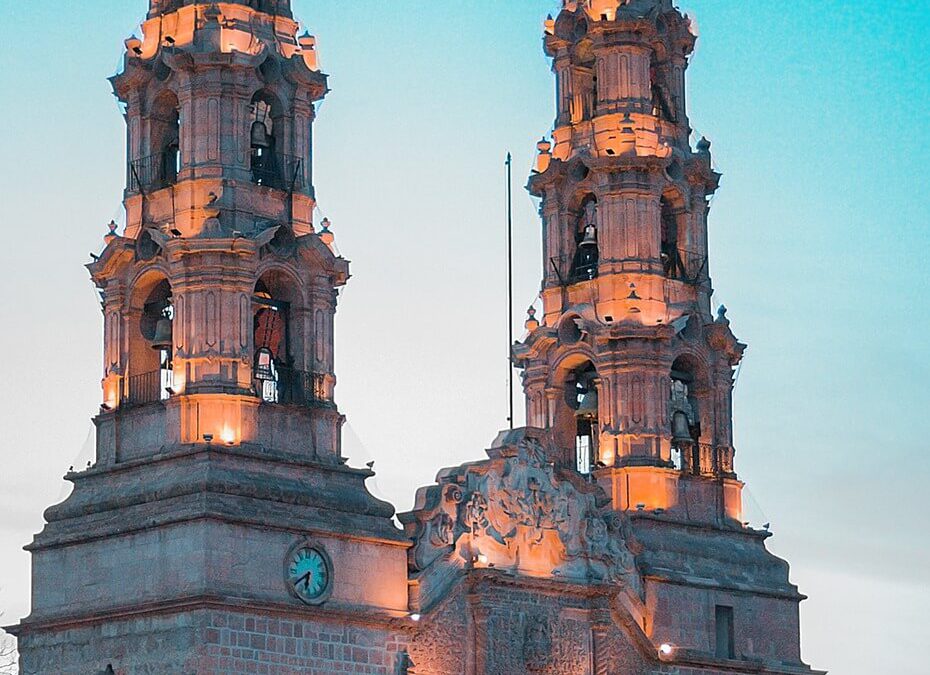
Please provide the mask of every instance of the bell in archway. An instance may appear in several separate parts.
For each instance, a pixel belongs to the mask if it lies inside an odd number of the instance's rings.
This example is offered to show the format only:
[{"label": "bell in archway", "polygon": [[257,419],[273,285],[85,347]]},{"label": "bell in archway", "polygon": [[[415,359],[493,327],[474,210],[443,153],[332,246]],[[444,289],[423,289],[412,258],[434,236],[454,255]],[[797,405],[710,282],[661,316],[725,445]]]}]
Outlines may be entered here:
[{"label": "bell in archway", "polygon": [[596,229],[595,225],[589,225],[585,227],[583,240],[579,243],[579,248],[597,248]]},{"label": "bell in archway", "polygon": [[252,123],[250,135],[251,141],[251,147],[254,149],[268,149],[272,146],[271,138],[268,132],[267,126],[262,121],[256,121]]},{"label": "bell in archway", "polygon": [[598,399],[596,387],[592,384],[590,384],[580,400],[578,408],[575,413],[577,417],[596,417],[598,413]]},{"label": "bell in archway", "polygon": [[692,440],[689,422],[687,416],[684,412],[678,411],[672,416],[672,435],[674,439],[681,441],[688,441]]},{"label": "bell in archway", "polygon": [[171,350],[173,345],[172,332],[172,320],[166,316],[162,316],[157,322],[154,336],[151,345],[152,349],[159,350]]}]

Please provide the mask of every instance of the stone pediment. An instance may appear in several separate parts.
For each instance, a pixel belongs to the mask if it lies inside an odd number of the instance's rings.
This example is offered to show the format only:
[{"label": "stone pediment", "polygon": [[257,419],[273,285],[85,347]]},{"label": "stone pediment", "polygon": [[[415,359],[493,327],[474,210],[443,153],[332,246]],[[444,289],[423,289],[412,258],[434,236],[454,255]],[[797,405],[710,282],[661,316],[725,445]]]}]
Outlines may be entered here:
[{"label": "stone pediment", "polygon": [[411,552],[411,567],[420,574],[438,566],[485,567],[533,577],[561,578],[573,582],[619,583],[638,593],[641,582],[624,534],[625,522],[621,515],[611,511],[600,488],[578,476],[554,468],[547,455],[548,436],[543,430],[522,429],[501,433],[487,459],[440,472],[438,484],[419,490],[416,509],[400,517],[415,544]]}]

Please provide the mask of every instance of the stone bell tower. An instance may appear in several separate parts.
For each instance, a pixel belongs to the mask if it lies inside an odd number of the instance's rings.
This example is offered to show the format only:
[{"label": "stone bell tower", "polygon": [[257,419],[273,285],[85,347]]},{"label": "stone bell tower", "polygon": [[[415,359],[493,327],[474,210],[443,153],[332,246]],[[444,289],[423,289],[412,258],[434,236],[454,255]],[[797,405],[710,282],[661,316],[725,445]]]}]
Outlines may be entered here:
[{"label": "stone bell tower", "polygon": [[[141,38],[127,39],[123,71],[111,79],[127,123],[126,228],[121,236],[113,224],[102,253],[88,268],[101,297],[104,320],[102,406],[94,420],[97,430],[96,462],[65,477],[75,485],[70,498],[46,511],[47,525],[30,546],[33,564],[33,613],[18,626],[23,673],[246,672],[245,662],[222,665],[224,627],[269,626],[273,616],[299,621],[312,606],[316,620],[406,613],[406,540],[390,521],[394,508],[371,497],[363,483],[373,472],[346,467],[340,445],[341,415],[335,403],[333,332],[337,291],[349,279],[348,262],[334,253],[327,221],[313,228],[312,131],[314,104],[328,94],[327,77],[318,68],[313,36],[300,36],[288,0],[239,0],[217,3],[188,0],[152,0]],[[286,651],[284,636],[260,639],[269,659]],[[366,571],[376,567],[399,583],[381,583]]]},{"label": "stone bell tower", "polygon": [[687,502],[689,517],[715,522],[740,520],[740,483],[734,474],[731,417],[732,375],[745,347],[734,338],[722,308],[715,319],[711,313],[707,231],[708,201],[721,178],[711,167],[710,144],[702,138],[692,150],[685,92],[685,70],[695,42],[688,20],[666,0],[564,2],[558,18],[547,20],[544,44],[555,74],[557,110],[552,139],[539,141],[537,163],[527,189],[542,200],[544,268],[541,322],[531,308],[526,340],[515,347],[515,359],[524,370],[528,425],[552,430],[563,464],[594,475],[620,509],[677,511]]}]

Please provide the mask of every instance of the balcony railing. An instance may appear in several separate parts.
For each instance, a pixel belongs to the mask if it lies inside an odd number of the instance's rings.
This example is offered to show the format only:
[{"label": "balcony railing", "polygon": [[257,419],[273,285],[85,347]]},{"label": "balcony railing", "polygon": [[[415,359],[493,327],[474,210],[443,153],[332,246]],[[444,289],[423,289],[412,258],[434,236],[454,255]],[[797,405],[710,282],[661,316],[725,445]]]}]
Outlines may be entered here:
[{"label": "balcony railing", "polygon": [[174,149],[131,161],[129,165],[128,188],[130,192],[147,192],[160,189],[176,183],[178,175],[178,151]]},{"label": "balcony railing", "polygon": [[708,259],[706,254],[701,254],[681,249],[673,249],[669,251],[663,251],[663,256],[665,276],[671,279],[676,279],[692,285],[697,285],[708,279],[708,271],[707,267]]},{"label": "balcony railing", "polygon": [[155,371],[130,376],[126,378],[122,401],[124,407],[137,406],[160,401],[167,399],[169,395],[168,388],[171,384],[166,381],[172,371],[157,370]]},{"label": "balcony railing", "polygon": [[331,401],[327,391],[324,374],[290,369],[278,369],[276,381],[260,381],[260,395],[266,402],[313,407],[330,405]]},{"label": "balcony railing", "polygon": [[251,160],[251,167],[252,181],[256,184],[286,191],[302,189],[305,185],[304,166],[302,158],[278,153],[268,153],[260,155],[253,154]]}]

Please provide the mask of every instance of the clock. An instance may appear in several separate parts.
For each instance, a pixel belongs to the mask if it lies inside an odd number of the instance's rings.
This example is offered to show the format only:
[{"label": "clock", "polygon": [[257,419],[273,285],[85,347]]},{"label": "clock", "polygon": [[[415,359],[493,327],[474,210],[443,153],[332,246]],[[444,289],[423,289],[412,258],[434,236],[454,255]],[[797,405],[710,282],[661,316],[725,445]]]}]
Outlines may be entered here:
[{"label": "clock", "polygon": [[329,596],[332,589],[332,562],[325,550],[320,546],[311,542],[298,542],[288,550],[284,563],[284,574],[287,587],[291,594],[307,604],[316,605],[323,603]]}]

